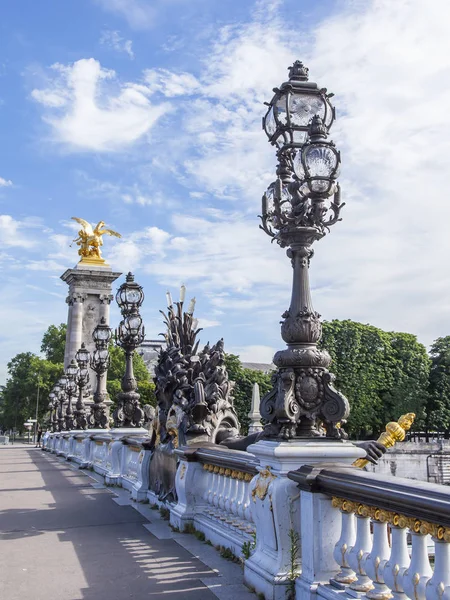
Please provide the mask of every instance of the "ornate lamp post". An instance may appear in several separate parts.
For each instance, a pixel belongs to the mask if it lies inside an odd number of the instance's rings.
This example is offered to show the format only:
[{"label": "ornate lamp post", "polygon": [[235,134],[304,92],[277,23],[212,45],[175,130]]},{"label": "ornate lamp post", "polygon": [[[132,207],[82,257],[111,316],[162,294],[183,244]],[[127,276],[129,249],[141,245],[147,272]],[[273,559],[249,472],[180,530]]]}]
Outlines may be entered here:
[{"label": "ornate lamp post", "polygon": [[57,431],[57,407],[56,396],[53,390],[48,395],[50,407],[50,418],[51,430],[53,433]]},{"label": "ornate lamp post", "polygon": [[111,403],[106,388],[106,374],[110,364],[110,358],[108,348],[109,343],[112,337],[112,332],[103,316],[100,322],[95,329],[93,333],[93,337],[96,347],[90,362],[91,369],[95,371],[97,376],[96,389],[94,396],[94,402],[91,408],[90,423],[93,428],[107,428],[109,424],[109,407]]},{"label": "ornate lamp post", "polygon": [[268,188],[262,199],[262,229],[286,249],[293,268],[293,283],[290,307],[282,316],[281,334],[288,348],[275,353],[274,362],[278,368],[274,378],[274,389],[261,400],[261,415],[267,422],[266,435],[283,439],[306,437],[347,437],[339,424],[347,418],[349,410],[348,400],[331,385],[335,377],[327,370],[331,360],[329,353],[316,347],[322,333],[320,315],[313,309],[309,281],[309,265],[313,255],[312,244],[323,237],[340,218],[340,189],[337,181],[341,157],[332,142],[328,141],[327,134],[334,118],[334,110],[329,101],[331,95],[308,80],[308,69],[298,61],[289,69],[290,80],[277,89],[262,124],[271,143],[277,146],[277,178]]},{"label": "ornate lamp post", "polygon": [[72,400],[76,396],[77,392],[77,385],[75,380],[78,371],[78,367],[74,358],[66,369],[65,373],[66,377],[66,384],[65,389],[67,397],[67,404],[65,416],[66,429],[70,430],[74,429],[74,417]]},{"label": "ornate lamp post", "polygon": [[57,423],[57,430],[60,432],[64,431],[64,419],[63,406],[65,399],[65,397],[59,385],[58,381],[53,387],[53,393],[55,394],[55,398],[57,406],[57,416],[58,414]]},{"label": "ornate lamp post", "polygon": [[89,374],[88,367],[90,356],[90,352],[86,349],[84,341],[74,357],[78,365],[75,381],[78,387],[78,399],[76,405],[76,409],[74,412],[76,425],[77,429],[86,430],[88,425],[86,414],[86,411],[83,399],[85,389],[89,383]]},{"label": "ornate lamp post", "polygon": [[144,293],[142,287],[135,282],[132,274],[128,273],[125,283],[121,285],[116,295],[116,300],[121,311],[123,318],[115,334],[116,344],[124,349],[126,360],[126,369],[122,381],[122,391],[117,396],[118,404],[113,414],[115,427],[142,427],[144,420],[144,413],[139,403],[140,396],[136,391],[137,386],[133,370],[133,355],[136,348],[143,342],[145,335],[142,319],[139,313],[139,309],[144,299]]}]

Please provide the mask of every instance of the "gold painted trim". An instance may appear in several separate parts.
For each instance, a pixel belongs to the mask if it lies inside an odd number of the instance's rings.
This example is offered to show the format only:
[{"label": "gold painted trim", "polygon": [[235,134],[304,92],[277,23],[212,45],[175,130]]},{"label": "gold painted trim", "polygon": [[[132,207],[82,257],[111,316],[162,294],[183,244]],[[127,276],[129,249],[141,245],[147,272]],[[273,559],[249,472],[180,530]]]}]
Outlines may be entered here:
[{"label": "gold painted trim", "polygon": [[271,473],[270,466],[266,466],[266,468],[260,471],[257,479],[256,484],[251,493],[253,501],[256,502],[256,497],[263,501],[268,493],[268,489],[271,483],[276,477],[276,476]]},{"label": "gold painted trim", "polygon": [[411,517],[369,505],[364,504],[351,501],[337,497],[332,497],[332,506],[344,512],[350,513],[354,513],[359,516],[368,517],[375,521],[381,522],[385,522],[396,527],[409,529],[413,532],[424,535],[428,534],[437,539],[450,543],[450,527],[445,527],[438,524]]},{"label": "gold painted trim", "polygon": [[241,471],[231,469],[207,463],[203,463],[203,470],[217,474],[221,476],[228,477],[242,481],[248,482],[252,480],[253,476],[252,474]]}]

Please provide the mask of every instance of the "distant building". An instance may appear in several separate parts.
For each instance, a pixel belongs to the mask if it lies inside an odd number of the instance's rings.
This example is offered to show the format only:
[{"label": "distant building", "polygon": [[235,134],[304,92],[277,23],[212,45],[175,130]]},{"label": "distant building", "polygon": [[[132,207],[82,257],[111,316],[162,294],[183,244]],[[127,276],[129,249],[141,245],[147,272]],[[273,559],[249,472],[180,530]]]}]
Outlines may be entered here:
[{"label": "distant building", "polygon": [[137,353],[142,356],[145,364],[149,372],[152,377],[154,376],[155,368],[158,359],[158,355],[160,350],[165,347],[165,342],[161,340],[145,340],[140,346],[137,350]]},{"label": "distant building", "polygon": [[243,368],[252,370],[256,371],[260,371],[267,374],[268,373],[276,369],[275,365],[273,363],[269,364],[265,363],[247,362],[241,362],[241,364]]}]

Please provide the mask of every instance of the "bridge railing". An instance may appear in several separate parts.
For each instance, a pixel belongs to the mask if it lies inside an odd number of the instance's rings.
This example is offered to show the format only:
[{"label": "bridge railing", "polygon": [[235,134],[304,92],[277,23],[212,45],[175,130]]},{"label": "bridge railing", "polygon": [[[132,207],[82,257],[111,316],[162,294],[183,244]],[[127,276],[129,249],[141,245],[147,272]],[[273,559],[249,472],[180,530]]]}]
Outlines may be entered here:
[{"label": "bridge railing", "polygon": [[352,468],[326,468],[303,466],[299,470],[290,472],[288,477],[297,483],[300,489],[301,521],[301,573],[296,583],[296,598],[307,599],[321,597],[330,599],[360,597],[377,600],[393,597],[399,600],[448,600],[450,596],[450,490],[444,486],[372,474]]},{"label": "bridge railing", "polygon": [[184,531],[190,526],[203,533],[207,539],[214,544],[228,548],[237,556],[241,556],[244,545],[252,543],[255,530],[250,507],[250,483],[257,472],[258,461],[251,453],[223,448],[181,448],[176,451],[180,460],[176,476],[177,504],[171,508],[170,524]]}]

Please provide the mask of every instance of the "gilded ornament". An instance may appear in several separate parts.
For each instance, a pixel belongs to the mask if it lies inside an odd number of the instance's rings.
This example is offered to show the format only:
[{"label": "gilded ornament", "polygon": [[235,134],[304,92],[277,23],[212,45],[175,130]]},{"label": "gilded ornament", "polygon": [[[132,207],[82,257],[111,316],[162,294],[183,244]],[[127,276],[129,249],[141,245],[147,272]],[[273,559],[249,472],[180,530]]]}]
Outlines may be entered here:
[{"label": "gilded ornament", "polygon": [[[407,413],[399,418],[398,422],[389,422],[386,426],[385,431],[379,437],[377,441],[387,448],[393,447],[397,441],[402,441],[405,439],[406,433],[411,427],[414,421],[416,415],[413,413]],[[370,462],[365,458],[358,458],[353,464],[354,467],[363,468]]]},{"label": "gilded ornament", "polygon": [[123,237],[118,232],[105,228],[105,224],[103,221],[99,221],[95,227],[83,219],[75,217],[71,217],[83,227],[78,233],[78,237],[71,242],[79,246],[80,246],[78,253],[81,258],[79,263],[90,264],[97,264],[105,265],[106,261],[102,258],[100,248],[103,244],[102,236],[106,234],[108,235],[120,238]]},{"label": "gilded ornament", "polygon": [[269,466],[268,466],[260,472],[257,479],[256,484],[252,491],[252,498],[255,503],[257,496],[262,502],[267,495],[268,489],[271,483],[276,477],[276,476],[272,474]]}]

